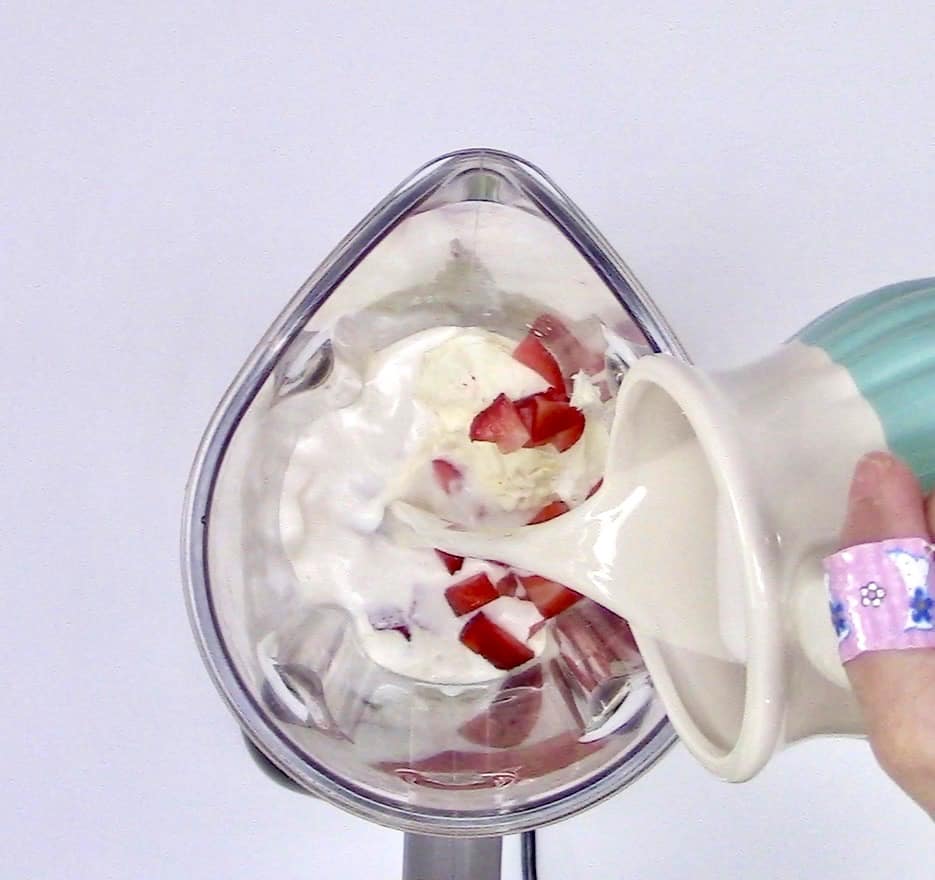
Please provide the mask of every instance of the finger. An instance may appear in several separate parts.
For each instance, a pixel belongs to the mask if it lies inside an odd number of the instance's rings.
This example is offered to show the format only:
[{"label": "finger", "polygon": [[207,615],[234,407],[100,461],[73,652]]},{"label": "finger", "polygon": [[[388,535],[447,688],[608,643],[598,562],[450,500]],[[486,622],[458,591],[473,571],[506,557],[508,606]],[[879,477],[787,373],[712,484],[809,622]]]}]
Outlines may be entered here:
[{"label": "finger", "polygon": [[888,453],[874,452],[864,457],[858,464],[851,487],[847,514],[841,536],[841,545],[845,547],[892,538],[927,537],[929,532],[921,489],[917,479],[908,466]]},{"label": "finger", "polygon": [[[845,668],[864,714],[874,752],[883,767],[904,789],[930,812],[935,813],[935,650],[902,650],[865,653],[847,663]],[[931,537],[935,514],[935,504],[930,497],[927,506],[917,479],[906,465],[887,453],[874,453],[859,462],[850,492],[848,512],[841,538],[843,547],[892,538]]]},{"label": "finger", "polygon": [[926,507],[928,531],[930,536],[935,540],[935,491],[932,491],[927,500]]}]

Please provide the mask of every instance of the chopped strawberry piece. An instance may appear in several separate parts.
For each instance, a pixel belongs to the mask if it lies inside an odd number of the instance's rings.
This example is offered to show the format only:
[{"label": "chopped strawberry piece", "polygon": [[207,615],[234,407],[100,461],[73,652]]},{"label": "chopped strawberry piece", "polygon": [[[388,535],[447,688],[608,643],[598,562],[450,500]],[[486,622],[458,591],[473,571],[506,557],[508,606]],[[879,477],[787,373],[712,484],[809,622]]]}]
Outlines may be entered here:
[{"label": "chopped strawberry piece", "polygon": [[501,596],[515,597],[518,589],[520,585],[517,577],[514,572],[509,572],[497,582],[496,589]]},{"label": "chopped strawberry piece", "polygon": [[[573,351],[572,360],[578,364],[580,369],[588,375],[594,375],[601,372],[606,368],[605,357],[603,353],[591,351],[576,341],[576,344]],[[579,370],[574,370],[575,374]]]},{"label": "chopped strawberry piece", "polygon": [[558,659],[554,659],[548,662],[548,680],[561,697],[564,707],[576,729],[583,729],[585,725],[576,702],[570,679],[569,672]]},{"label": "chopped strawberry piece", "polygon": [[486,710],[468,721],[459,728],[460,734],[473,743],[494,748],[513,748],[527,739],[538,719],[541,708],[543,676],[541,668],[538,664],[507,678],[501,686],[500,691]]},{"label": "chopped strawberry piece", "polygon": [[404,611],[396,607],[372,608],[368,613],[368,619],[375,630],[382,631],[389,630],[399,632],[407,641],[411,641],[411,635],[408,618]]},{"label": "chopped strawberry piece", "polygon": [[560,661],[575,682],[587,693],[609,678],[620,675],[622,671],[643,669],[643,664],[630,628],[624,619],[603,608],[590,600],[586,599],[576,604],[574,608],[557,620],[553,632],[560,651]]},{"label": "chopped strawberry piece", "polygon": [[539,401],[567,404],[568,400],[566,393],[554,388],[550,388],[545,391],[528,396],[515,401],[515,405],[522,421],[532,434],[534,427]]},{"label": "chopped strawberry piece", "polygon": [[554,387],[550,387],[544,391],[536,393],[520,399],[516,402],[518,406],[522,403],[540,399],[554,402],[567,404],[569,400],[568,395],[563,391]]},{"label": "chopped strawberry piece", "polygon": [[563,400],[557,399],[553,389],[549,391],[529,396],[518,400],[515,405],[521,419],[529,432],[529,438],[525,445],[529,447],[537,447],[552,442],[561,453],[575,444],[583,432],[586,420],[583,413]]},{"label": "chopped strawberry piece", "polygon": [[[516,410],[527,431],[531,434],[534,421],[535,409],[535,404],[530,399],[524,398],[515,403]],[[528,441],[523,445],[528,445]]]},{"label": "chopped strawberry piece", "polygon": [[559,364],[534,333],[530,332],[519,344],[513,352],[513,357],[518,361],[536,372],[546,380],[552,388],[565,392],[566,390],[565,381]]},{"label": "chopped strawberry piece", "polygon": [[531,327],[531,332],[540,338],[552,340],[561,340],[572,334],[564,323],[558,317],[548,313],[543,313],[535,319]]},{"label": "chopped strawberry piece", "polygon": [[567,631],[574,625],[574,619],[586,622],[613,653],[615,659],[630,662],[636,661],[641,662],[638,647],[628,622],[623,618],[591,600],[587,600],[576,608],[573,617],[567,616],[558,624]]},{"label": "chopped strawberry piece", "polygon": [[556,500],[548,504],[540,510],[528,524],[536,524],[548,521],[557,517],[563,514],[569,510],[568,506],[564,501]]},{"label": "chopped strawberry piece", "polygon": [[487,408],[474,417],[470,429],[470,440],[494,442],[502,453],[506,454],[522,448],[529,439],[530,433],[520,416],[514,403],[501,393]]},{"label": "chopped strawberry piece", "polygon": [[493,700],[487,710],[471,719],[459,727],[459,733],[467,740],[477,745],[503,749],[518,746],[528,738],[538,719],[542,703],[542,694],[540,690],[522,689],[499,695]]},{"label": "chopped strawberry piece", "polygon": [[447,494],[451,494],[460,490],[463,484],[463,474],[456,466],[444,459],[434,459],[432,463],[435,479],[441,487]]},{"label": "chopped strawberry piece", "polygon": [[528,597],[533,603],[544,618],[553,618],[583,598],[579,593],[561,584],[537,575],[520,576]]},{"label": "chopped strawberry piece", "polygon": [[507,670],[519,666],[533,658],[535,652],[490,620],[483,612],[479,612],[466,623],[459,636],[462,643],[471,650],[487,659],[495,668]]},{"label": "chopped strawberry piece", "polygon": [[542,688],[544,680],[542,668],[539,664],[528,667],[520,672],[512,674],[505,679],[500,688],[501,692],[517,688]]},{"label": "chopped strawberry piece", "polygon": [[451,554],[436,548],[435,551],[446,567],[450,575],[454,574],[461,570],[464,563],[464,557]]},{"label": "chopped strawberry piece", "polygon": [[595,484],[589,491],[586,498],[591,498],[601,487],[603,482],[603,478],[601,478]]},{"label": "chopped strawberry piece", "polygon": [[462,616],[498,598],[500,594],[491,582],[486,573],[481,573],[458,582],[447,588],[444,595],[456,616]]},{"label": "chopped strawberry piece", "polygon": [[606,367],[603,353],[588,348],[578,338],[559,318],[550,314],[544,314],[535,319],[531,328],[533,334],[546,341],[561,365],[565,375],[571,376],[580,371],[592,375],[601,371]]},{"label": "chopped strawberry piece", "polygon": [[[548,441],[556,448],[558,452],[565,452],[577,443],[584,431],[585,423],[583,415],[577,420],[570,427],[553,435]],[[579,412],[577,409],[572,412]]]},{"label": "chopped strawberry piece", "polygon": [[541,401],[538,406],[534,426],[535,444],[540,445],[549,442],[554,442],[558,436],[571,432],[576,435],[575,440],[580,437],[585,425],[585,416],[581,411],[569,405],[545,401]]}]

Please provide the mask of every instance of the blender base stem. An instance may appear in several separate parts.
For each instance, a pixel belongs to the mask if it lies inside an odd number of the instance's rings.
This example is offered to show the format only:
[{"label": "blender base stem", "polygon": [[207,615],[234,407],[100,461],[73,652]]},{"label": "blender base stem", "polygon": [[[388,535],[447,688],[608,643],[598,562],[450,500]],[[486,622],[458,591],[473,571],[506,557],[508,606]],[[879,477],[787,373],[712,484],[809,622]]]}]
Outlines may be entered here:
[{"label": "blender base stem", "polygon": [[453,838],[407,833],[404,841],[403,880],[501,880],[501,865],[502,837],[470,838]]}]

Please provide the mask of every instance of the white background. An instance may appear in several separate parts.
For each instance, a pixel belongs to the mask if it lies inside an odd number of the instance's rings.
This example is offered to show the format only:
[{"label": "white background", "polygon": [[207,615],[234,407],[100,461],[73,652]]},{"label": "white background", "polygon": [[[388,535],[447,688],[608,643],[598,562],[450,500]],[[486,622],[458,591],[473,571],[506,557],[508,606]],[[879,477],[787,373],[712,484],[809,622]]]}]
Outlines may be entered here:
[{"label": "white background", "polygon": [[[746,3],[438,2],[49,4],[13,0],[0,15],[0,347],[3,363],[0,457],[4,714],[0,734],[0,874],[4,878],[393,878],[400,837],[273,786],[247,760],[237,729],[204,673],[189,632],[179,582],[176,536],[184,481],[199,435],[227,382],[290,294],[345,231],[408,172],[441,151],[483,144],[514,150],[543,166],[594,220],[631,264],[697,361],[716,366],[754,357],[838,300],[891,281],[935,273],[935,15],[929,2]],[[543,878],[929,878],[933,873],[931,824],[880,775],[863,743],[827,741],[793,748],[747,786],[730,787],[707,777],[680,748],[613,802],[540,834]]]}]

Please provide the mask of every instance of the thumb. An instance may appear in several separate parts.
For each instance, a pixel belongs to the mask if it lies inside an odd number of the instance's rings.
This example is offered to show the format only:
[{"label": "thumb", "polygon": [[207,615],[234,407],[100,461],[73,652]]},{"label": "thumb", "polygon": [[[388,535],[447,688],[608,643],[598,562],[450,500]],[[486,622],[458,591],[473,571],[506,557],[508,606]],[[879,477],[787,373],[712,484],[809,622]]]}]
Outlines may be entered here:
[{"label": "thumb", "polygon": [[918,481],[909,467],[888,453],[874,452],[864,457],[858,464],[851,487],[846,518],[841,537],[841,546],[846,547],[893,538],[929,537],[924,500]]},{"label": "thumb", "polygon": [[[845,669],[863,712],[874,753],[883,767],[896,782],[935,816],[935,650],[909,649],[864,653],[847,663]],[[842,547],[894,538],[922,537],[932,539],[931,520],[935,520],[935,501],[930,501],[928,517],[924,498],[917,479],[907,466],[887,453],[872,453],[859,461],[850,491],[847,515],[841,537]]]}]

